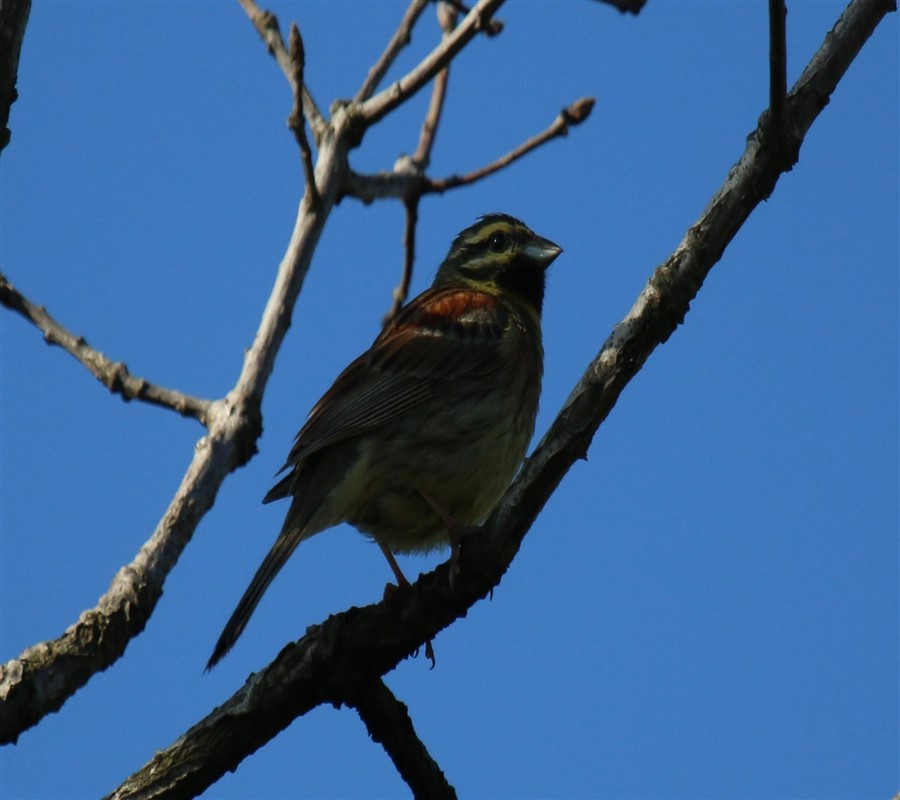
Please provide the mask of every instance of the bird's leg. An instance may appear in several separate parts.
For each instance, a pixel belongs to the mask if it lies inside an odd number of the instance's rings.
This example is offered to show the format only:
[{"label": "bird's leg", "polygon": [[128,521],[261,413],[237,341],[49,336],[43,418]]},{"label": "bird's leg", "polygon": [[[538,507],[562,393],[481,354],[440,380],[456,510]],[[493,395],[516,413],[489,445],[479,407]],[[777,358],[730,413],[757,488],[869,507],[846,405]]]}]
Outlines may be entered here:
[{"label": "bird's leg", "polygon": [[378,543],[380,548],[388,562],[398,582],[398,586],[404,587],[408,587],[411,585],[402,572],[397,562],[389,548],[386,545],[379,541]]},{"label": "bird's leg", "polygon": [[465,529],[436,502],[427,493],[420,489],[418,492],[423,498],[432,508],[441,520],[447,531],[451,547],[451,556],[450,560],[451,568],[451,584],[453,579],[459,572],[459,561],[460,539]]},{"label": "bird's leg", "polygon": [[[387,546],[381,542],[378,542],[379,546],[390,566],[400,587],[408,588],[411,585],[402,572],[393,554]],[[425,642],[425,657],[430,660],[432,669],[435,667],[436,660],[431,640]],[[388,589],[394,589],[389,583],[385,591],[385,598],[389,595]]]}]

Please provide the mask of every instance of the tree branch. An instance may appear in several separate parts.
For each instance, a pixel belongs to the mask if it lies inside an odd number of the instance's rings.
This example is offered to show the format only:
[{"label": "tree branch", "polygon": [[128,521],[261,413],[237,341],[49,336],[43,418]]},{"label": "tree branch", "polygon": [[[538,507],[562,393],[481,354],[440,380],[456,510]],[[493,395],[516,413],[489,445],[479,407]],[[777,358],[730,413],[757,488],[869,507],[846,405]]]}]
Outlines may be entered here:
[{"label": "tree branch", "polygon": [[292,23],[290,35],[290,56],[292,64],[292,81],[294,100],[294,105],[288,120],[288,125],[294,133],[301,155],[301,160],[305,181],[307,202],[314,206],[319,204],[319,197],[316,185],[310,147],[306,135],[301,88],[304,84],[305,53],[302,39],[296,23]]},{"label": "tree branch", "polygon": [[378,679],[361,685],[356,695],[349,700],[347,704],[356,708],[372,739],[382,745],[402,778],[411,789],[415,798],[423,800],[456,800],[456,792],[448,782],[439,766],[432,758],[416,733],[406,706],[396,698],[382,680]]},{"label": "tree branch", "polygon": [[16,88],[18,68],[22,43],[30,12],[31,0],[6,0],[0,7],[0,152],[4,149],[11,139],[11,132],[8,126],[11,107],[19,95]]},{"label": "tree branch", "polygon": [[[271,12],[261,10],[254,0],[238,0],[267,47],[268,52],[272,54],[291,86],[292,92],[296,96],[298,89],[296,82],[295,65],[291,55],[282,38],[277,18]],[[310,125],[315,140],[318,146],[323,136],[327,133],[328,125],[307,87],[301,83],[303,104],[303,110]]]},{"label": "tree branch", "polygon": [[[422,124],[418,145],[413,160],[420,171],[427,170],[445,100],[450,68],[449,62],[436,76],[434,81],[428,110]],[[456,10],[443,2],[437,2],[437,13],[442,32],[442,41],[452,34],[458,20]]]},{"label": "tree branch", "polygon": [[96,673],[106,669],[122,655],[129,641],[141,632],[162,593],[162,584],[188,542],[199,521],[212,505],[219,487],[226,476],[249,457],[247,450],[259,435],[259,426],[254,430],[245,416],[224,403],[216,403],[210,410],[210,435],[200,440],[191,463],[173,500],[153,534],[130,564],[120,570],[95,608],[86,611],[59,638],[30,647],[18,657],[0,666],[0,743],[14,743],[21,733],[39,722],[44,716],[57,710]]},{"label": "tree branch", "polygon": [[[471,9],[461,0],[439,0],[439,3],[456,14],[460,13],[467,16]],[[484,32],[486,36],[491,37],[499,35],[504,30],[504,23],[500,20],[493,17],[486,21]]]},{"label": "tree branch", "polygon": [[43,332],[45,341],[49,344],[59,346],[81,363],[111,392],[120,395],[125,401],[138,400],[172,409],[184,416],[194,418],[208,427],[212,401],[191,396],[175,390],[164,388],[132,375],[124,363],[112,361],[100,352],[90,347],[83,337],[75,335],[61,325],[41,306],[36,306],[16,290],[0,272],[0,304],[19,313]]},{"label": "tree branch", "polygon": [[404,260],[400,282],[393,292],[392,299],[392,304],[381,325],[386,326],[396,315],[404,305],[408,296],[412,276],[415,257],[415,247],[416,227],[418,219],[418,198],[414,198],[404,201],[406,211],[404,237]]},{"label": "tree branch", "polygon": [[646,0],[599,0],[599,2],[605,3],[614,7],[623,13],[630,13],[637,16],[646,3]]},{"label": "tree branch", "polygon": [[[596,430],[610,412],[624,388],[659,344],[664,343],[683,319],[706,276],[754,208],[771,194],[784,167],[770,150],[771,127],[761,123],[749,137],[745,151],[703,213],[668,260],[659,266],[627,315],[615,328],[568,398],[562,410],[481,531],[463,540],[458,573],[451,588],[449,563],[442,564],[409,587],[401,587],[380,603],[344,611],[309,629],[298,642],[288,645],[269,666],[252,675],[237,693],[134,774],[110,798],[180,797],[203,790],[302,714],[321,703],[350,703],[359,684],[385,674],[497,586],[534,519],[572,464],[585,455]],[[788,96],[790,129],[802,137],[815,120],[857,52],[886,13],[896,7],[891,0],[853,0]]]},{"label": "tree branch", "polygon": [[434,193],[442,193],[447,190],[469,185],[489,176],[518,160],[539,146],[555,138],[568,135],[569,127],[583,122],[589,115],[595,103],[594,98],[582,98],[573,102],[558,115],[548,128],[490,164],[461,176],[456,175],[440,179],[429,178],[416,169],[412,159],[399,159],[392,171],[366,175],[349,170],[346,184],[342,188],[342,195],[353,197],[367,203],[386,198],[406,198]]},{"label": "tree branch", "polygon": [[786,122],[787,118],[786,37],[786,9],[784,0],[769,0],[770,48],[769,60],[770,70],[770,113],[775,135],[783,141],[787,138]]},{"label": "tree branch", "polygon": [[360,120],[367,127],[373,124],[414,95],[424,86],[478,33],[485,30],[491,17],[502,4],[504,0],[479,0],[451,35],[443,39],[441,43],[412,70],[389,87],[362,103],[360,107]]},{"label": "tree branch", "polygon": [[[444,103],[449,75],[449,64],[438,73],[433,84],[430,102],[422,126],[416,153],[409,159],[401,159],[395,167],[395,171],[403,170],[417,177],[420,186],[422,174],[428,167]],[[415,251],[416,229],[421,192],[412,192],[403,199],[406,211],[404,238],[404,260],[400,282],[393,292],[392,305],[383,320],[383,325],[387,325],[399,311],[407,300],[415,261]],[[451,34],[456,24],[457,18],[456,10],[445,3],[439,2],[436,7],[444,38]]]},{"label": "tree branch", "polygon": [[442,179],[426,179],[422,194],[441,193],[449,189],[472,184],[506,167],[552,139],[568,135],[569,126],[579,124],[588,118],[595,104],[595,98],[586,97],[578,100],[562,110],[551,125],[543,132],[529,139],[521,145],[492,163],[486,166],[462,176],[453,176]]},{"label": "tree branch", "polygon": [[357,92],[354,98],[354,102],[362,102],[369,99],[403,48],[409,45],[411,41],[411,32],[421,14],[431,0],[412,0],[403,16],[397,29],[378,61],[369,71],[363,84]]}]

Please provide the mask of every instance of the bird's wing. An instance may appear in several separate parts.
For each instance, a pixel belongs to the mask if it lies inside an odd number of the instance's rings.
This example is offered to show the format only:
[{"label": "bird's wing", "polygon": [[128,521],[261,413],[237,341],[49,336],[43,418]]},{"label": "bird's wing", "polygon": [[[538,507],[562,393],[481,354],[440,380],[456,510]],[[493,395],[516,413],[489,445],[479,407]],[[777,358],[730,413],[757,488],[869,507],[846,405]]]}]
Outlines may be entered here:
[{"label": "bird's wing", "polygon": [[[494,295],[459,289],[438,289],[425,292],[408,305],[381,333],[370,348],[347,367],[313,408],[296,438],[284,469],[297,466],[308,456],[326,446],[368,431],[405,414],[436,396],[455,381],[489,375],[498,367],[503,334],[510,321],[507,308]],[[284,494],[273,489],[265,500],[276,499]]]}]

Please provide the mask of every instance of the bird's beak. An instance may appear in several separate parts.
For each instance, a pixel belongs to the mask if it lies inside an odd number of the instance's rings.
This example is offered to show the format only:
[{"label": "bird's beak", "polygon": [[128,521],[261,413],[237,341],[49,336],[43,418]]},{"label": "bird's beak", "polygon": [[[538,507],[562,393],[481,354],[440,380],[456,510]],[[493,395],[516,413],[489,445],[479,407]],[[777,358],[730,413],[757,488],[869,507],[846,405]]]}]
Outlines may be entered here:
[{"label": "bird's beak", "polygon": [[551,241],[541,237],[536,237],[523,248],[524,254],[531,260],[540,266],[545,269],[563,252],[562,248]]}]

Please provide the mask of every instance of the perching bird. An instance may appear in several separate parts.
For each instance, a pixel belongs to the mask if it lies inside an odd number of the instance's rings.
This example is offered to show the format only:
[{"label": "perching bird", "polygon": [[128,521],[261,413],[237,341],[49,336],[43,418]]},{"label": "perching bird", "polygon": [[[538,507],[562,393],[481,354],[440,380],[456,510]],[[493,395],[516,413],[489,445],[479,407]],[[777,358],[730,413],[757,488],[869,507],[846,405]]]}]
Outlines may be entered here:
[{"label": "perching bird", "polygon": [[540,317],[545,286],[545,270],[563,250],[511,216],[491,213],[460,233],[455,239],[430,288],[406,305],[376,338],[370,348],[349,365],[315,406],[298,434],[283,470],[290,470],[268,493],[263,502],[292,497],[283,527],[217,641],[206,669],[213,667],[235,644],[267,587],[301,541],[344,521],[378,542],[400,583],[406,583],[391,553],[423,552],[451,543],[456,555],[454,531],[483,522],[508,486],[523,459],[535,425],[543,366]]}]

